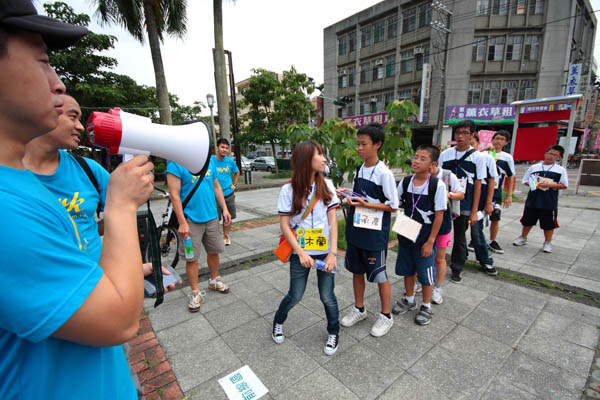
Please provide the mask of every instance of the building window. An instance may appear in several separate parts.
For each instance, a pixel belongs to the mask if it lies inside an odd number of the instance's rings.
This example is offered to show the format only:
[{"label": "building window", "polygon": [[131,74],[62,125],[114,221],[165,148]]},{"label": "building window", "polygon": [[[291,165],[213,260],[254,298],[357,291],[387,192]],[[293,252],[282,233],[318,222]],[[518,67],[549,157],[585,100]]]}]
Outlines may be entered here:
[{"label": "building window", "polygon": [[485,83],[485,88],[483,98],[483,104],[498,104],[499,100],[500,88],[500,81],[489,81]]},{"label": "building window", "polygon": [[520,83],[519,99],[522,100],[526,100],[535,98],[535,80],[522,80]]},{"label": "building window", "polygon": [[396,60],[395,55],[386,56],[385,74],[386,78],[395,76],[395,66]]},{"label": "building window", "polygon": [[540,35],[529,35],[525,37],[524,60],[538,60],[539,54],[539,49]]},{"label": "building window", "polygon": [[[424,63],[429,63],[429,60],[430,46],[428,43],[427,45],[419,46],[422,50],[421,54],[415,55],[416,70],[421,70]],[[414,49],[413,52],[414,54]]]},{"label": "building window", "polygon": [[346,88],[348,85],[348,77],[345,73],[345,71],[342,72],[338,77],[338,88]]},{"label": "building window", "polygon": [[544,11],[544,0],[529,0],[529,14],[542,14]]},{"label": "building window", "polygon": [[368,63],[364,63],[360,64],[360,82],[361,84],[369,82],[369,80],[370,62],[366,62]]},{"label": "building window", "polygon": [[501,61],[503,58],[505,38],[503,35],[498,37],[493,37],[488,40],[488,61]]},{"label": "building window", "polygon": [[373,73],[373,81],[383,79],[384,75],[384,70],[383,59],[378,59],[374,62]]},{"label": "building window", "polygon": [[476,14],[477,16],[484,15],[488,15],[489,13],[489,1],[491,0],[477,0],[476,5]]},{"label": "building window", "polygon": [[421,28],[430,25],[432,18],[432,11],[431,4],[426,4],[419,6],[418,11],[419,9],[419,28]]},{"label": "building window", "polygon": [[485,60],[487,45],[487,37],[475,37],[474,39],[472,50],[472,62],[479,62]]},{"label": "building window", "polygon": [[506,60],[511,61],[516,61],[521,59],[521,52],[523,40],[523,36],[520,35],[516,36],[508,36],[507,43]]},{"label": "building window", "polygon": [[348,68],[348,86],[351,87],[355,86],[355,81],[354,83],[355,75],[355,67],[353,66]]},{"label": "building window", "polygon": [[416,9],[411,9],[403,12],[403,16],[402,33],[405,33],[416,30]]},{"label": "building window", "polygon": [[515,14],[517,15],[521,15],[526,13],[527,0],[516,0]]},{"label": "building window", "polygon": [[403,52],[400,55],[401,59],[400,72],[401,74],[408,73],[413,71],[413,67],[414,57],[413,49],[411,49],[411,50]]},{"label": "building window", "polygon": [[365,114],[369,114],[369,98],[367,97],[365,98],[361,98],[360,101],[360,106],[359,111],[361,115]]},{"label": "building window", "polygon": [[469,104],[478,105],[476,104],[481,104],[481,100],[482,82],[470,82],[469,85],[468,97],[467,102]]},{"label": "building window", "polygon": [[361,47],[365,47],[370,46],[371,42],[371,25],[361,28]]},{"label": "building window", "polygon": [[495,15],[507,15],[507,13],[509,5],[509,0],[492,0],[492,14]]},{"label": "building window", "polygon": [[388,19],[388,39],[392,39],[397,37],[398,29],[398,19],[396,14]]},{"label": "building window", "polygon": [[398,99],[401,100],[411,100],[411,90],[409,89],[403,89],[405,90],[400,90],[398,93]]},{"label": "building window", "polygon": [[384,109],[387,109],[388,105],[389,105],[394,102],[393,96],[393,92],[389,92],[391,93],[386,93],[384,96]]},{"label": "building window", "polygon": [[374,24],[374,34],[373,43],[377,43],[383,41],[385,37],[385,21],[381,21]]},{"label": "building window", "polygon": [[369,112],[372,113],[380,113],[384,111],[383,108],[383,97],[382,95],[378,95],[376,96],[372,96],[368,98],[369,102]]},{"label": "building window", "polygon": [[509,104],[512,102],[517,100],[518,81],[504,81],[502,84],[501,98],[500,103],[503,104]]},{"label": "building window", "polygon": [[338,55],[341,56],[345,55],[347,51],[347,36],[343,36],[338,39]]},{"label": "building window", "polygon": [[354,31],[348,34],[348,52],[350,53],[354,51],[355,51],[356,45],[356,31]]}]

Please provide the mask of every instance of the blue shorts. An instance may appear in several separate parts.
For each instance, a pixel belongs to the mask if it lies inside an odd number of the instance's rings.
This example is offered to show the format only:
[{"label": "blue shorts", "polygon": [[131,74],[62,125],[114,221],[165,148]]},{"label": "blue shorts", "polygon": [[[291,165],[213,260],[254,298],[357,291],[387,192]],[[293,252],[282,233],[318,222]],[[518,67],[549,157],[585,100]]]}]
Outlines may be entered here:
[{"label": "blue shorts", "polygon": [[434,247],[432,255],[426,258],[421,257],[421,247],[412,246],[410,247],[398,247],[397,259],[395,269],[396,274],[402,276],[412,276],[417,273],[418,280],[421,284],[426,286],[435,284],[436,280],[435,255],[435,245]]},{"label": "blue shorts", "polygon": [[345,258],[345,266],[347,270],[354,274],[366,274],[367,279],[369,282],[382,283],[387,281],[386,265],[387,249],[374,251],[362,249],[348,243]]}]

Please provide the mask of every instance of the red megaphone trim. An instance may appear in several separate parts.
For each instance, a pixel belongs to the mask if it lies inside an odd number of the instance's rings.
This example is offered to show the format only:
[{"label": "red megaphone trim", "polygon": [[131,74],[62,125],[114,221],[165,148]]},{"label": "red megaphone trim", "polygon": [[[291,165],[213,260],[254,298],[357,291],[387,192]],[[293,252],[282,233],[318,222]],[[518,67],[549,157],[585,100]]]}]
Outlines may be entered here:
[{"label": "red megaphone trim", "polygon": [[102,112],[92,112],[89,117],[87,123],[87,129],[90,134],[90,138],[93,144],[97,146],[106,147],[111,154],[117,154],[122,140],[122,124],[120,115],[118,109],[111,109],[108,113]]}]

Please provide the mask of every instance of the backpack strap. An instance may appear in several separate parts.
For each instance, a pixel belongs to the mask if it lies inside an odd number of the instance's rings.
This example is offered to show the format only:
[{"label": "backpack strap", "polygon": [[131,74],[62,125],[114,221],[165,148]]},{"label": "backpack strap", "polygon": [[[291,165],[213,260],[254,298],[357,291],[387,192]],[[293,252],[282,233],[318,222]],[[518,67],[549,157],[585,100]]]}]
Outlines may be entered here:
[{"label": "backpack strap", "polygon": [[[98,182],[89,165],[84,159],[84,158],[80,156],[75,154],[71,154],[75,159],[80,166],[84,171],[95,188],[99,195],[101,195],[101,190],[100,190]],[[99,202],[96,211],[96,215],[99,217],[101,210],[101,202]]]},{"label": "backpack strap", "polygon": [[405,204],[407,200],[408,189],[410,184],[411,178],[412,180],[413,175],[409,175],[405,177],[404,177],[402,181],[403,192],[402,195],[402,200],[403,204]]},{"label": "backpack strap", "polygon": [[438,185],[438,183],[439,179],[435,176],[431,175],[428,188],[428,195],[433,206],[433,210],[435,213],[435,197]]}]

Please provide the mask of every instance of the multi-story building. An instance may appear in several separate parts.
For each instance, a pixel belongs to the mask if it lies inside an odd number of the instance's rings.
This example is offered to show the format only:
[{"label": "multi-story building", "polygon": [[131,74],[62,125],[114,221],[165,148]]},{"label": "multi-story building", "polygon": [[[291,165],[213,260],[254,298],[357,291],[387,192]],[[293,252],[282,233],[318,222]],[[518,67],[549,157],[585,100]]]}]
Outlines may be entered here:
[{"label": "multi-story building", "polygon": [[[387,105],[395,99],[410,99],[419,105],[423,64],[432,65],[430,95],[425,104],[425,115],[422,125],[414,125],[413,134],[417,142],[430,141],[438,124],[442,82],[445,86],[444,125],[468,117],[496,129],[511,123],[510,102],[517,100],[564,95],[570,64],[581,64],[583,72],[580,88],[592,79],[594,40],[597,22],[589,0],[442,0],[436,1],[452,12],[449,20],[428,0],[385,0],[324,29],[324,94],[331,99],[349,95],[354,101],[341,108],[330,101],[324,103],[324,118],[353,116],[384,112]],[[432,27],[432,21],[439,21],[451,31],[447,36]],[[441,68],[444,64],[444,54],[447,54],[445,74]]]}]

